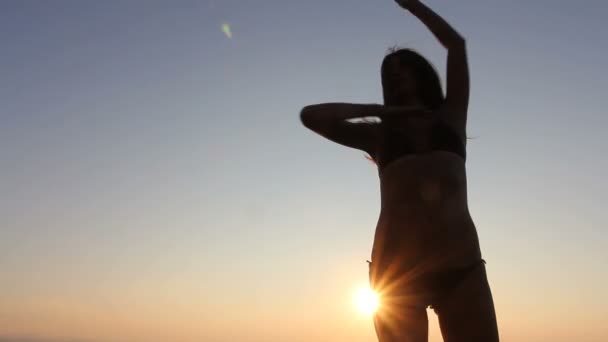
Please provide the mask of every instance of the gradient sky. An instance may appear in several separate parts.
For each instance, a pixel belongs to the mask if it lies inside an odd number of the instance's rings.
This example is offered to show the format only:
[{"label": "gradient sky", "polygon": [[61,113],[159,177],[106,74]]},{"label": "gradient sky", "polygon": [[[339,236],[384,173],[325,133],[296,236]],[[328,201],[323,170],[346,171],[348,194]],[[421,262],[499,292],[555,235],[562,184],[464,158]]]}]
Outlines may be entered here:
[{"label": "gradient sky", "polygon": [[[445,74],[445,52],[423,26],[390,0],[132,1],[35,1],[1,0],[0,7],[0,341],[13,341],[18,337],[38,341],[172,341],[183,342],[376,341],[372,322],[355,311],[351,300],[356,287],[366,283],[368,258],[380,203],[377,172],[360,151],[329,143],[301,126],[298,115],[302,106],[322,102],[381,103],[379,65],[387,48],[396,44],[419,49]],[[472,79],[467,163],[470,209],[478,229],[494,295],[502,340],[515,342],[558,341],[600,342],[608,340],[608,235],[605,210],[608,199],[605,95],[608,85],[607,3],[603,0],[572,1],[538,0],[533,1],[429,0],[429,4],[467,37]],[[436,319],[431,312],[431,342],[440,341]],[[224,22],[233,28],[231,40],[221,30]]]}]

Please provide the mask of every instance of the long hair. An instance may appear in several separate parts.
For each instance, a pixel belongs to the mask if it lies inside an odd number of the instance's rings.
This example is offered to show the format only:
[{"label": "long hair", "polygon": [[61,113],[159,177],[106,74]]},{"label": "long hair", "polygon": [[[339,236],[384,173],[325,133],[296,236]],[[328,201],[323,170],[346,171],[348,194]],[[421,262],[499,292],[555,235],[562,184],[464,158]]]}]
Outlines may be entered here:
[{"label": "long hair", "polygon": [[436,70],[432,64],[425,58],[417,52],[411,49],[405,48],[390,48],[388,53],[384,58],[381,67],[381,73],[383,93],[385,105],[389,99],[390,89],[396,85],[391,84],[387,62],[393,59],[398,59],[399,63],[402,67],[410,69],[416,82],[416,94],[424,106],[432,110],[439,108],[445,99],[442,88],[440,79]]}]

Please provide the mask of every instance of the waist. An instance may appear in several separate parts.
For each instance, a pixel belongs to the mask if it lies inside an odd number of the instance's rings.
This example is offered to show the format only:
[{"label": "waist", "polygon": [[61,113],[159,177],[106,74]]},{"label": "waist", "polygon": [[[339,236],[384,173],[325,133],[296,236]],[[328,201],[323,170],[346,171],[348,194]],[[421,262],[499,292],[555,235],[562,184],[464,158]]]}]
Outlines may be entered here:
[{"label": "waist", "polygon": [[398,261],[404,266],[417,264],[421,262],[430,263],[436,266],[447,265],[460,265],[465,264],[480,257],[479,242],[475,225],[468,211],[462,213],[457,217],[449,218],[441,213],[430,215],[415,214],[411,215],[397,214],[393,211],[382,210],[376,229],[372,249],[372,260]]}]

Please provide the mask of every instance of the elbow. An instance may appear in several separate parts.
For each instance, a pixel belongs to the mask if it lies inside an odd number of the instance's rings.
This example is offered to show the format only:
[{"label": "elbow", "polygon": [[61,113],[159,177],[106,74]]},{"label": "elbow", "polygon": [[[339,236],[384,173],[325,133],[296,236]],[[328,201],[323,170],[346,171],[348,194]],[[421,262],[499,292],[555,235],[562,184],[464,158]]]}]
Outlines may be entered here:
[{"label": "elbow", "polygon": [[300,113],[300,119],[302,124],[307,128],[317,133],[322,134],[327,130],[329,125],[331,125],[330,121],[328,121],[326,116],[322,115],[322,111],[320,111],[318,105],[311,105],[303,108]]},{"label": "elbow", "polygon": [[314,128],[314,122],[316,121],[314,117],[314,113],[311,109],[310,106],[305,106],[300,112],[300,120],[303,125],[311,130],[313,126]]},{"label": "elbow", "polygon": [[449,48],[447,49],[464,49],[466,46],[466,42],[465,38],[458,34],[456,34],[449,42],[447,47]]},{"label": "elbow", "polygon": [[301,122],[305,127],[314,131],[318,131],[321,129],[322,123],[320,118],[318,114],[320,113],[315,109],[314,105],[310,105],[312,106],[307,106],[302,109],[300,113],[300,118]]}]

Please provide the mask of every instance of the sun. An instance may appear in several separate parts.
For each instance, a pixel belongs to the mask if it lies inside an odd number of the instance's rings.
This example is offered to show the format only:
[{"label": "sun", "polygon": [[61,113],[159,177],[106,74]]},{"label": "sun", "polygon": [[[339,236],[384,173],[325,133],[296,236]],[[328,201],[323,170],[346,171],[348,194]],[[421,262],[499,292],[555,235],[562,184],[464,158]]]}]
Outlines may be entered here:
[{"label": "sun", "polygon": [[370,288],[366,286],[361,287],[356,291],[354,301],[356,306],[360,313],[370,316],[374,314],[377,310],[379,306],[379,295]]}]

